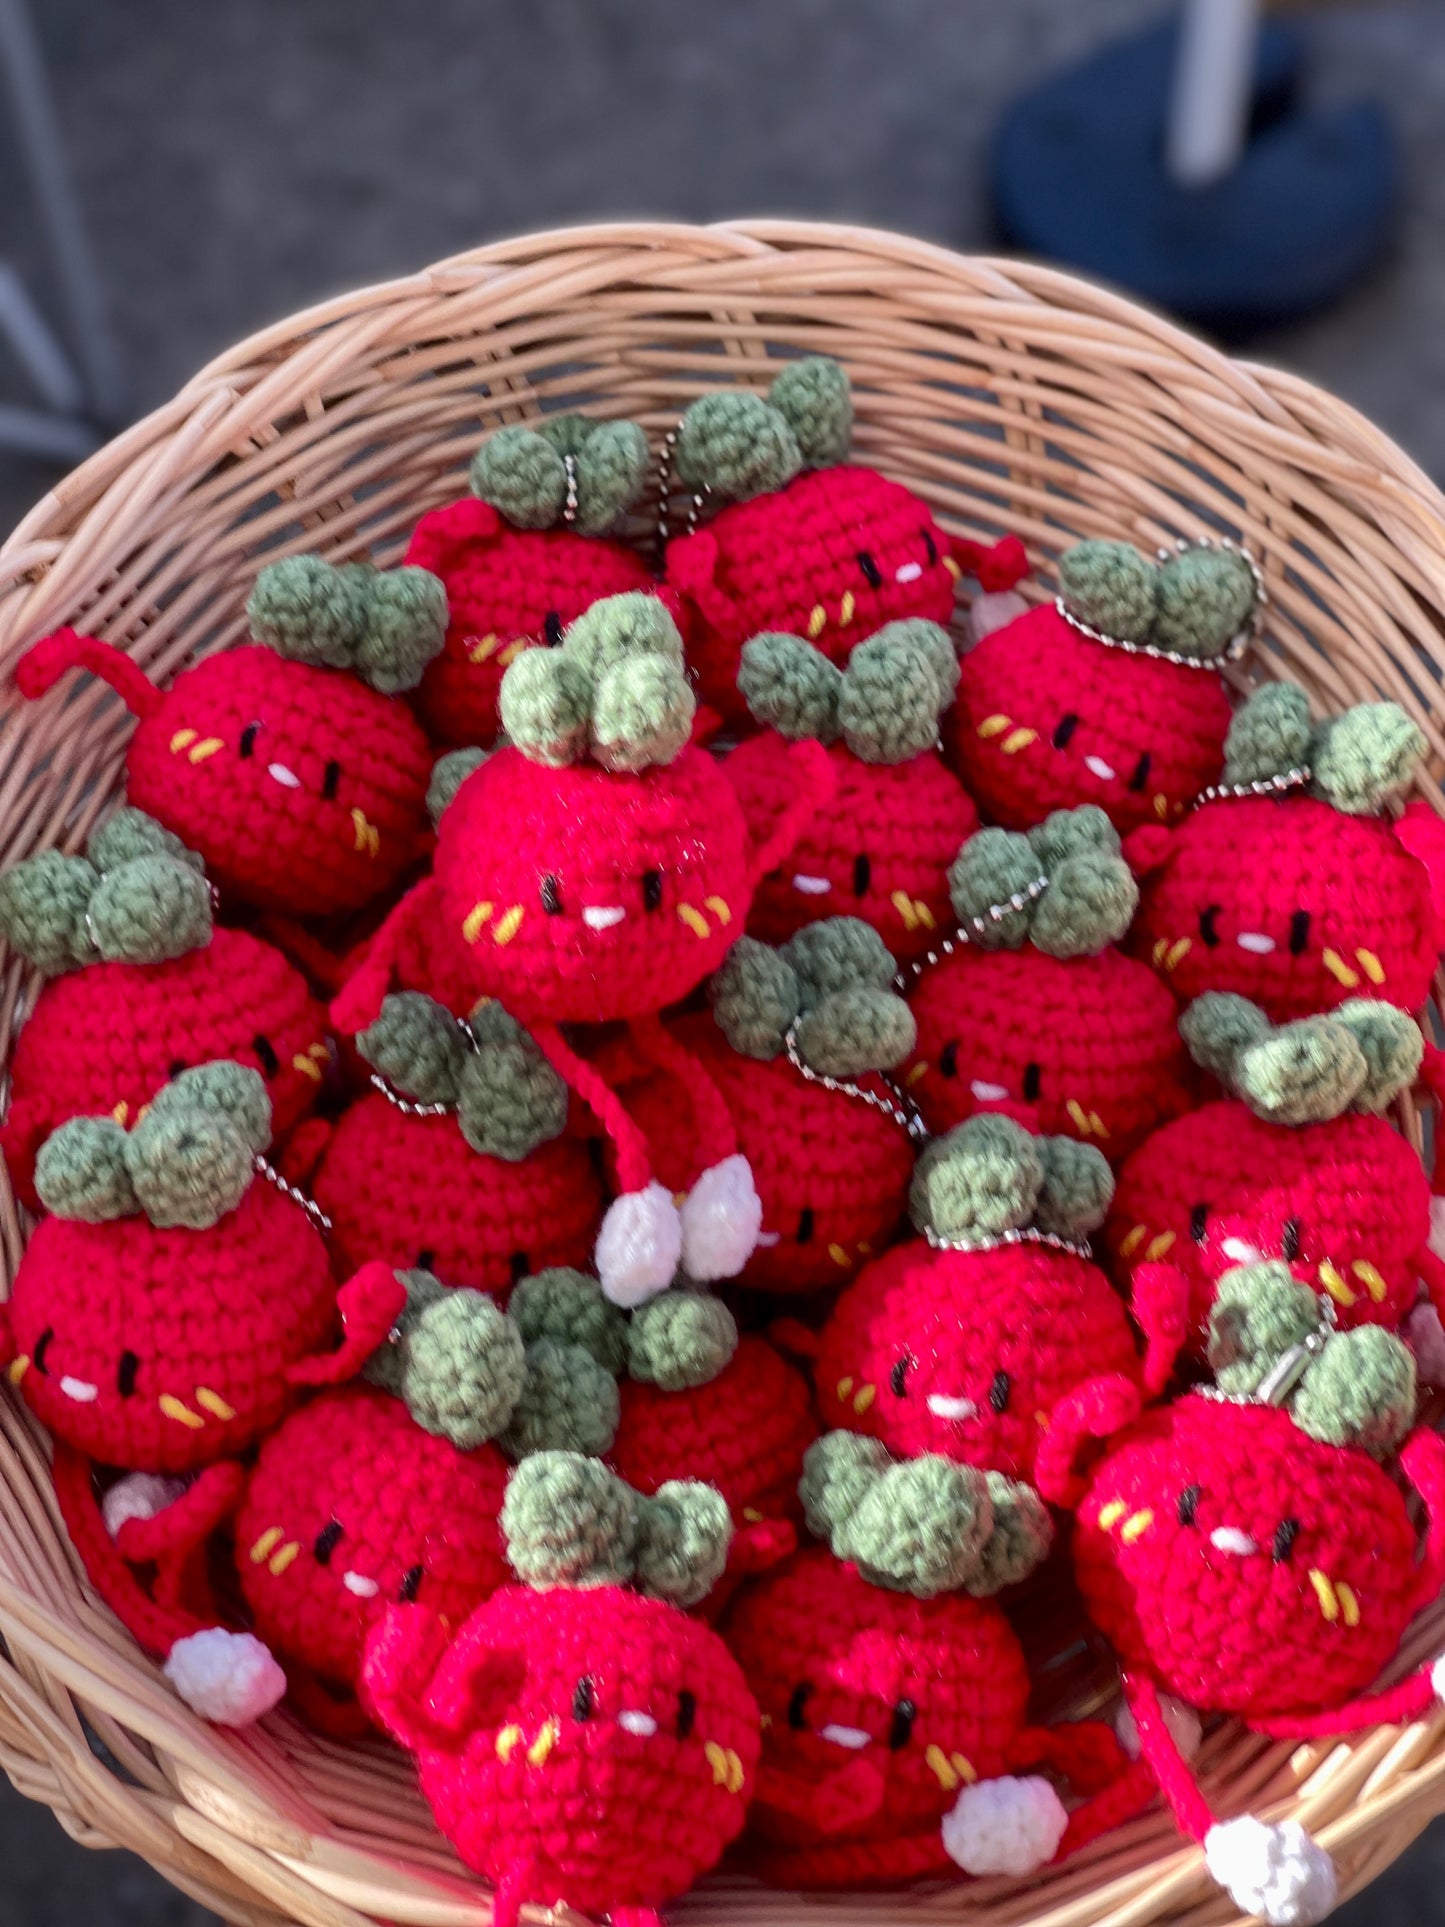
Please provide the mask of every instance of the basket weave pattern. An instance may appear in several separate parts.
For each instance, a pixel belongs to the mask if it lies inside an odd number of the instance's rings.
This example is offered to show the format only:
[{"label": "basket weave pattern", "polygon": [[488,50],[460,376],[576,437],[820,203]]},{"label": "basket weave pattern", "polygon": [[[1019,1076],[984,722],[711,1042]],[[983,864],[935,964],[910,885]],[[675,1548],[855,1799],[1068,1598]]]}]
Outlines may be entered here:
[{"label": "basket weave pattern", "polygon": [[[1327,708],[1390,695],[1426,729],[1432,753],[1423,791],[1441,808],[1445,742],[1436,689],[1445,665],[1445,498],[1386,438],[1341,404],[1296,378],[1228,360],[1132,305],[1059,274],[854,229],[767,222],[706,229],[651,225],[584,228],[493,246],[311,310],[241,344],[53,490],[0,549],[0,864],[51,846],[75,850],[118,791],[130,721],[111,694],[91,684],[31,709],[8,686],[14,658],[36,637],[66,622],[127,647],[155,678],[243,637],[243,602],[260,563],[301,550],[395,562],[419,513],[458,494],[475,444],[492,428],[559,405],[642,421],[656,447],[688,402],[722,380],[765,386],[780,348],[837,355],[854,382],[857,458],[909,482],[951,528],[985,540],[1014,529],[1047,575],[1058,549],[1084,536],[1125,536],[1145,546],[1210,532],[1240,537],[1259,559],[1271,599],[1265,651],[1243,673],[1293,675]],[[483,1927],[491,1905],[437,1836],[403,1757],[377,1742],[343,1748],[280,1714],[244,1734],[215,1731],[191,1716],[88,1590],[50,1499],[44,1441],[7,1388],[0,1406],[0,1761],[23,1794],[49,1804],[80,1842],[132,1847],[192,1895],[234,1921]],[[1232,1908],[1156,1810],[1034,1883],[987,1881],[926,1893],[796,1901],[722,1874],[675,1910],[688,1923],[985,1921],[996,1927],[1138,1927],[1155,1918],[1224,1922]],[[1445,1712],[1420,1725],[1317,1748],[1273,1745],[1225,1725],[1206,1744],[1200,1771],[1221,1810],[1297,1815],[1335,1856],[1347,1892],[1378,1874],[1445,1805]],[[0,978],[0,1046],[6,1049],[34,985],[13,959]],[[1401,1667],[1445,1645],[1445,1605],[1411,1629]],[[11,1276],[26,1224],[0,1175],[0,1239]]]}]

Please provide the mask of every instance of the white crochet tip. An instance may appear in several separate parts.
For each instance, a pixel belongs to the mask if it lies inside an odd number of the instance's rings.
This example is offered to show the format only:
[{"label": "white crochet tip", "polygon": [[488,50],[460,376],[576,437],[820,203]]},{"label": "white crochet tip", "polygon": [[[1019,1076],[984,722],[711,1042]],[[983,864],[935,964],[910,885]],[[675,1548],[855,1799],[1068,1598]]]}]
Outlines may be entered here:
[{"label": "white crochet tip", "polygon": [[665,1187],[653,1180],[644,1190],[622,1194],[608,1208],[599,1231],[593,1257],[605,1297],[622,1308],[633,1308],[669,1288],[682,1259],[683,1237],[682,1221],[672,1197]]},{"label": "white crochet tip", "polygon": [[1307,1927],[1328,1915],[1337,1901],[1337,1876],[1333,1860],[1298,1822],[1266,1823],[1247,1815],[1210,1827],[1203,1844],[1206,1869],[1244,1914],[1259,1916],[1275,1927]]},{"label": "white crochet tip", "polygon": [[681,1206],[682,1262],[691,1279],[702,1284],[736,1276],[756,1247],[762,1224],[762,1206],[747,1157],[736,1153],[702,1172]]},{"label": "white crochet tip", "polygon": [[974,646],[987,635],[1004,626],[1026,612],[1029,606],[1025,599],[1015,591],[983,592],[974,599],[967,612],[964,622],[965,648]]},{"label": "white crochet tip", "polygon": [[104,1525],[111,1538],[115,1540],[124,1524],[134,1519],[151,1520],[181,1497],[187,1489],[187,1480],[144,1472],[133,1472],[125,1475],[104,1494],[101,1506]]},{"label": "white crochet tip", "polygon": [[1437,1701],[1445,1704],[1445,1654],[1441,1654],[1431,1663],[1429,1676],[1432,1690]]},{"label": "white crochet tip", "polygon": [[[1192,1760],[1198,1752],[1202,1739],[1202,1724],[1198,1712],[1186,1702],[1168,1693],[1160,1693],[1159,1698],[1166,1729],[1176,1749],[1185,1760]],[[1138,1760],[1141,1750],[1137,1725],[1128,1703],[1121,1700],[1114,1715],[1114,1728],[1121,1747],[1131,1760]]]},{"label": "white crochet tip", "polygon": [[945,1851],[962,1870],[974,1876],[1001,1875],[1021,1877],[1033,1872],[1054,1858],[1067,1826],[1067,1813],[1051,1784],[1041,1776],[1003,1776],[966,1786],[940,1824]]},{"label": "white crochet tip", "polygon": [[233,1633],[219,1627],[205,1629],[175,1642],[163,1670],[181,1698],[198,1714],[215,1723],[235,1727],[247,1726],[273,1708],[286,1693],[286,1676],[264,1643],[250,1633]]},{"label": "white crochet tip", "polygon": [[1414,1357],[1418,1374],[1421,1380],[1433,1386],[1445,1386],[1445,1331],[1436,1308],[1427,1300],[1422,1300],[1411,1311],[1401,1325],[1402,1333]]}]

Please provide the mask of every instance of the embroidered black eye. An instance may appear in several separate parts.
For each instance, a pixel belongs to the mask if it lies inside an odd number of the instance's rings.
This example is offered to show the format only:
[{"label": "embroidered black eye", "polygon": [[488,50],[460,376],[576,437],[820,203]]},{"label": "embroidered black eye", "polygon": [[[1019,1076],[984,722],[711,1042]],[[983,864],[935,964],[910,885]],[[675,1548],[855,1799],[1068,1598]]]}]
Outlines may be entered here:
[{"label": "embroidered black eye", "polygon": [[807,1206],[800,1213],[796,1234],[796,1241],[800,1244],[808,1243],[813,1239],[815,1224],[814,1208]]},{"label": "embroidered black eye", "polygon": [[594,1684],[591,1676],[583,1676],[578,1681],[574,1690],[572,1705],[572,1717],[579,1721],[586,1721],[591,1717],[594,1709]]},{"label": "embroidered black eye", "polygon": [[893,1710],[887,1742],[891,1751],[901,1750],[908,1743],[917,1715],[917,1707],[913,1701],[905,1697],[897,1702]]},{"label": "embroidered black eye", "polygon": [[1217,932],[1215,925],[1221,906],[1213,903],[1202,910],[1199,917],[1199,928],[1202,941],[1209,947],[1217,947],[1221,940]]},{"label": "embroidered black eye", "polygon": [[1195,1243],[1203,1243],[1205,1238],[1209,1209],[1208,1203],[1199,1203],[1192,1208],[1190,1216],[1190,1236]]},{"label": "embroidered black eye", "polygon": [[543,631],[546,647],[556,647],[562,642],[563,626],[559,612],[550,609],[544,618]]},{"label": "embroidered black eye", "polygon": [[929,565],[933,566],[937,564],[939,557],[937,545],[929,529],[925,528],[920,531],[925,547],[926,554]]},{"label": "embroidered black eye", "polygon": [[317,1563],[324,1567],[328,1565],[337,1544],[342,1536],[343,1528],[339,1521],[333,1519],[318,1535],[313,1546],[313,1554]]},{"label": "embroidered black eye", "polygon": [[1064,714],[1053,732],[1052,741],[1054,748],[1062,749],[1066,747],[1076,730],[1079,720],[1078,715],[1072,712]]},{"label": "embroidered black eye", "polygon": [[1298,1258],[1301,1247],[1302,1226],[1300,1218],[1292,1217],[1285,1222],[1282,1233],[1281,1251],[1283,1257],[1288,1263]]},{"label": "embroidered black eye", "polygon": [[994,1375],[988,1395],[989,1404],[994,1414],[1001,1414],[1008,1408],[1011,1386],[1011,1381],[1008,1373],[1000,1369]]},{"label": "embroidered black eye", "polygon": [[957,1074],[957,1056],[958,1046],[957,1041],[951,1041],[946,1044],[939,1057],[939,1071],[944,1078],[954,1078]]},{"label": "embroidered black eye", "polygon": [[269,1038],[264,1034],[257,1034],[252,1041],[252,1048],[260,1064],[264,1076],[269,1079],[275,1076],[279,1069],[279,1058]]},{"label": "embroidered black eye", "polygon": [[138,1372],[139,1360],[136,1354],[130,1350],[126,1350],[120,1356],[117,1378],[117,1389],[120,1397],[129,1398],[134,1394]]},{"label": "embroidered black eye", "polygon": [[509,1267],[512,1284],[516,1284],[529,1275],[531,1267],[528,1252],[521,1250],[517,1250],[512,1253],[509,1260]]},{"label": "embroidered black eye", "polygon": [[1307,946],[1311,921],[1310,912],[1303,910],[1296,910],[1291,917],[1288,945],[1291,954],[1298,956],[1304,952]]},{"label": "embroidered black eye", "polygon": [[795,1687],[790,1697],[787,1710],[787,1723],[791,1729],[799,1731],[806,1730],[805,1706],[813,1691],[810,1684],[802,1682]]},{"label": "embroidered black eye", "polygon": [[431,1248],[422,1248],[417,1254],[415,1262],[415,1268],[429,1272],[433,1272],[435,1268],[435,1251]]},{"label": "embroidered black eye", "polygon": [[1041,1069],[1038,1063],[1031,1061],[1025,1066],[1022,1083],[1022,1093],[1025,1101],[1032,1102],[1038,1099],[1041,1086]]},{"label": "embroidered black eye", "polygon": [[167,1072],[168,1080],[175,1080],[187,1067],[184,1059],[175,1059],[169,1064]]},{"label": "embroidered black eye", "polygon": [[683,1689],[679,1694],[676,1733],[677,1739],[686,1740],[693,1731],[696,1715],[696,1696],[690,1691]]},{"label": "embroidered black eye", "polygon": [[1146,751],[1141,755],[1127,784],[1128,789],[1133,792],[1142,792],[1146,785],[1150,774],[1152,763],[1151,753]]},{"label": "embroidered black eye", "polygon": [[662,879],[660,870],[652,869],[644,873],[642,879],[642,891],[645,911],[652,912],[659,908],[662,895]]},{"label": "embroidered black eye", "polygon": [[239,739],[238,754],[242,759],[249,758],[253,755],[256,736],[259,732],[261,725],[258,721],[253,721],[244,728]]},{"label": "embroidered black eye", "polygon": [[1281,1521],[1274,1534],[1272,1545],[1272,1558],[1277,1563],[1284,1563],[1290,1559],[1293,1545],[1300,1530],[1300,1522],[1293,1518],[1287,1518]]},{"label": "embroidered black eye", "polygon": [[412,1603],[416,1599],[424,1573],[424,1568],[420,1565],[414,1565],[408,1569],[402,1578],[398,1592],[399,1603]]},{"label": "embroidered black eye", "polygon": [[1198,1504],[1201,1494],[1200,1484],[1192,1484],[1181,1491],[1177,1504],[1177,1513],[1180,1524],[1191,1526],[1194,1522]]},{"label": "embroidered black eye", "polygon": [[867,894],[871,881],[871,860],[867,854],[860,854],[855,858],[853,868],[853,888],[855,896],[861,897]]},{"label": "embroidered black eye", "polygon": [[868,551],[859,551],[857,555],[858,564],[870,587],[877,589],[881,587],[883,578],[874,558]]},{"label": "embroidered black eye", "polygon": [[48,1375],[45,1360],[46,1353],[54,1337],[53,1328],[48,1327],[43,1330],[35,1345],[32,1362],[36,1371],[42,1375]]},{"label": "embroidered black eye", "polygon": [[541,903],[545,913],[550,916],[558,915],[563,910],[558,880],[555,874],[549,873],[543,877],[540,888]]},{"label": "embroidered black eye", "polygon": [[894,1395],[901,1399],[906,1395],[906,1380],[908,1371],[914,1367],[916,1361],[911,1354],[904,1353],[893,1365],[890,1375],[890,1387]]},{"label": "embroidered black eye", "polygon": [[322,800],[332,800],[336,797],[341,771],[340,762],[332,759],[325,766],[321,789]]}]

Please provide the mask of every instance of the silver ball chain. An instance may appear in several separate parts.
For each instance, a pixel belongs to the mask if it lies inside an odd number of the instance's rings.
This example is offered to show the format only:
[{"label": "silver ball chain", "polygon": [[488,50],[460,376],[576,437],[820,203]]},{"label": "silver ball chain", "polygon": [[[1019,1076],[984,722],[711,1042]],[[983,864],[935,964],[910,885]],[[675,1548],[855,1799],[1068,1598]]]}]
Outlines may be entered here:
[{"label": "silver ball chain", "polygon": [[1200,792],[1192,807],[1197,808],[1214,800],[1273,796],[1287,793],[1308,784],[1312,779],[1313,772],[1309,767],[1296,765],[1288,771],[1266,778],[1254,779],[1244,784],[1220,784],[1210,786]]},{"label": "silver ball chain", "polygon": [[578,481],[577,460],[575,454],[567,453],[562,456],[566,481],[566,494],[563,516],[564,525],[571,526],[576,522],[578,506]]},{"label": "silver ball chain", "polygon": [[445,1103],[422,1103],[406,1098],[378,1073],[372,1070],[370,1077],[371,1086],[385,1097],[387,1101],[405,1115],[423,1117],[448,1115],[454,1107]]},{"label": "silver ball chain", "polygon": [[965,1235],[947,1236],[927,1227],[923,1235],[933,1249],[966,1252],[978,1252],[1029,1243],[1073,1255],[1085,1260],[1092,1260],[1092,1248],[1087,1240],[1071,1240],[1053,1232],[1030,1226],[1012,1228],[996,1233],[971,1238]]},{"label": "silver ball chain", "polygon": [[1001,904],[990,905],[983,915],[970,917],[937,946],[899,971],[893,982],[900,993],[911,989],[926,971],[971,942],[969,930],[982,937],[1012,914],[1020,914],[1041,897],[1049,886],[1049,877],[1041,875]]},{"label": "silver ball chain", "polygon": [[928,1141],[931,1135],[916,1108],[888,1079],[878,1074],[887,1094],[818,1072],[803,1059],[797,1048],[796,1037],[798,1024],[796,1019],[786,1032],[785,1043],[789,1062],[806,1080],[831,1092],[838,1092],[862,1101],[899,1125],[916,1144]]},{"label": "silver ball chain", "polygon": [[331,1219],[314,1200],[286,1179],[264,1156],[257,1154],[253,1160],[255,1170],[285,1196],[300,1207],[317,1230],[324,1236],[329,1235],[333,1228]]},{"label": "silver ball chain", "polygon": [[1261,569],[1253,555],[1245,546],[1227,538],[1200,537],[1195,539],[1180,538],[1171,546],[1162,544],[1156,552],[1158,561],[1165,562],[1180,554],[1217,548],[1236,554],[1246,563],[1254,580],[1255,600],[1249,622],[1219,655],[1204,660],[1151,644],[1113,636],[1094,628],[1071,610],[1061,594],[1055,600],[1056,610],[1070,626],[1090,639],[1128,654],[1141,655],[1195,669],[1215,669],[1221,661],[1238,661],[1260,634],[1269,597]]},{"label": "silver ball chain", "polygon": [[[656,536],[659,555],[664,552],[672,534],[669,513],[673,485],[672,478],[677,444],[681,426],[680,422],[666,432],[658,458],[658,514]],[[696,531],[703,507],[712,492],[710,487],[692,494],[689,500],[684,532],[689,535]]]}]

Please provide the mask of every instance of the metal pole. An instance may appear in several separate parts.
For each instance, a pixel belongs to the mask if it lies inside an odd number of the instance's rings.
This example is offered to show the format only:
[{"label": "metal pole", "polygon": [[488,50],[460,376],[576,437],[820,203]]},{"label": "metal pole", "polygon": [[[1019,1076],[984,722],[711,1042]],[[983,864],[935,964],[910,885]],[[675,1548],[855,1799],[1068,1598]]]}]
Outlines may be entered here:
[{"label": "metal pole", "polygon": [[1203,187],[1231,173],[1242,155],[1247,128],[1259,17],[1259,0],[1185,0],[1166,138],[1165,164],[1168,174],[1181,187]]}]

